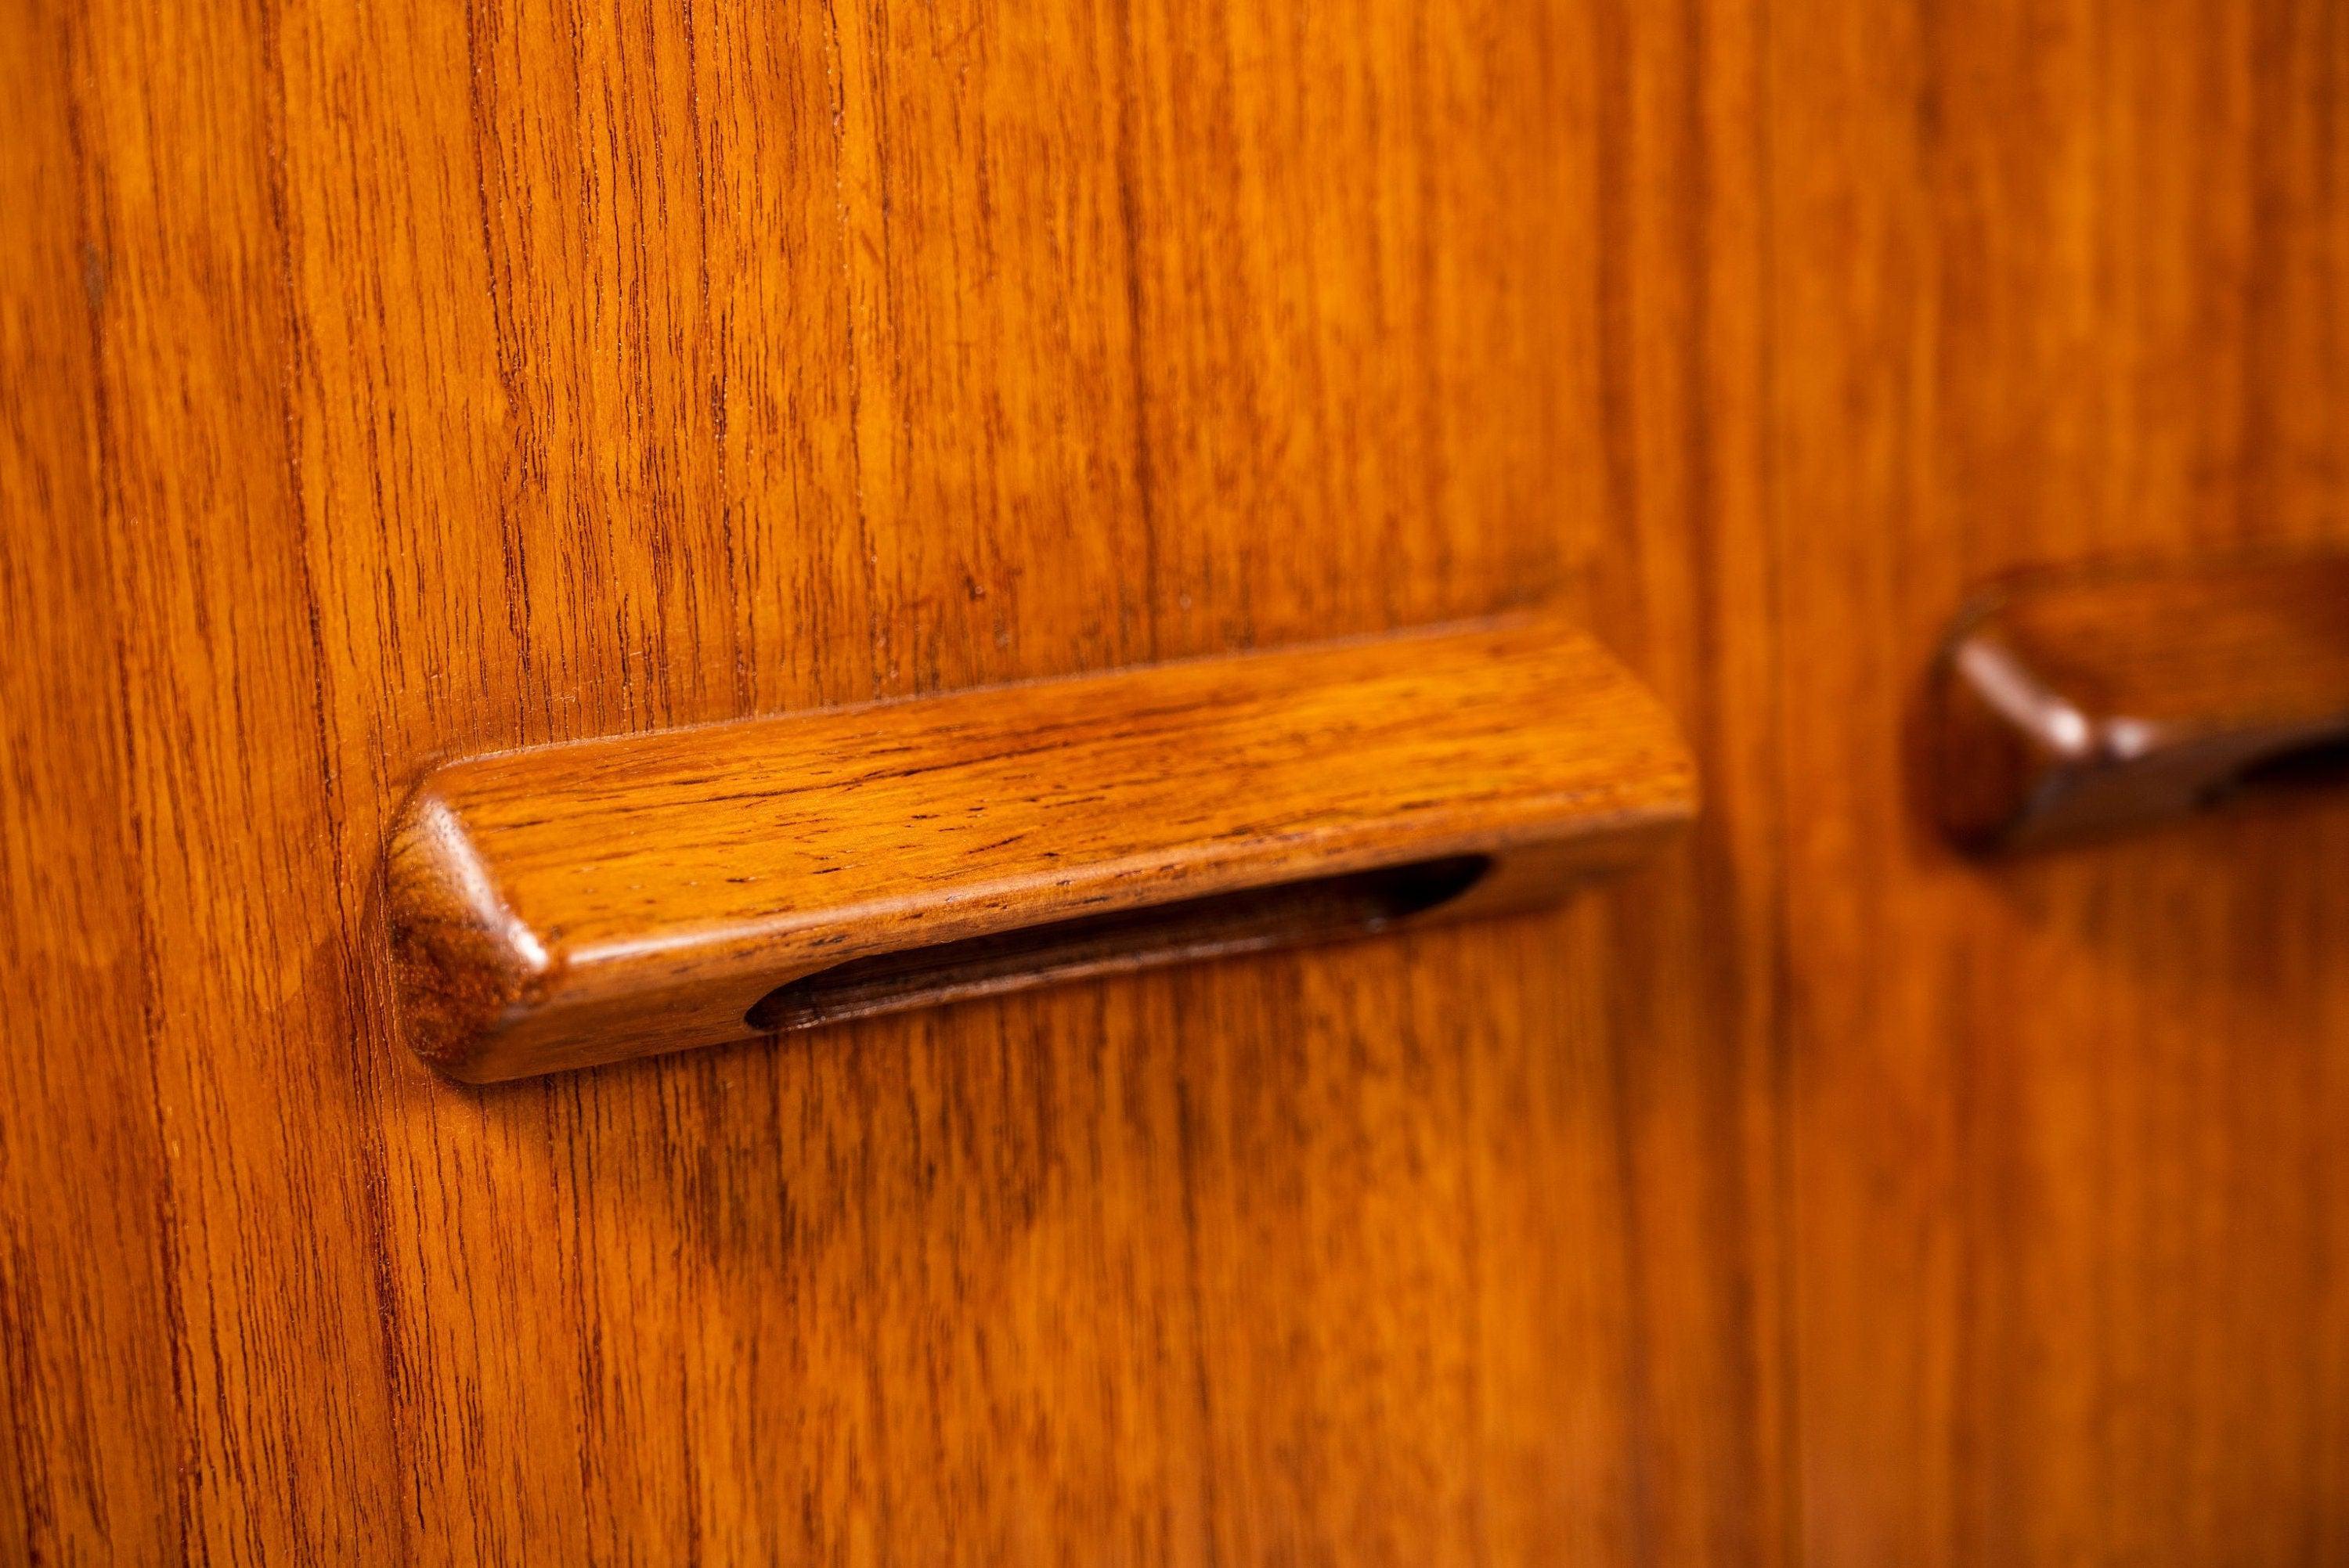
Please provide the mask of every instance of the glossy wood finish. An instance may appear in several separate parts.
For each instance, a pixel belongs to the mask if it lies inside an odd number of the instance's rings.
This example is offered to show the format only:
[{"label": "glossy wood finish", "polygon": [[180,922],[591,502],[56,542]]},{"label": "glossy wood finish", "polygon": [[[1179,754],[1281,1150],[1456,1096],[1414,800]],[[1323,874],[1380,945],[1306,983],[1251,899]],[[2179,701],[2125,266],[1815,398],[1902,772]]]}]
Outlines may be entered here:
[{"label": "glossy wood finish", "polygon": [[[2349,1426],[2344,1247],[2349,820],[2318,804],[1987,867],[1958,857],[1915,804],[1922,670],[1971,587],[2015,569],[2349,543],[2348,36],[2330,0],[1801,0],[1268,7],[301,5],[17,2],[0,72],[15,120],[0,146],[0,959],[15,1045],[0,1060],[0,1557],[160,1562],[724,1560],[1960,1564],[2338,1562]],[[1710,802],[1686,843],[1600,894],[1545,914],[1101,982],[485,1091],[437,1079],[394,1037],[378,866],[397,805],[438,758],[1388,631],[1559,598],[1684,722]]]},{"label": "glossy wood finish", "polygon": [[1932,783],[1942,824],[1962,841],[1983,848],[2017,848],[2137,827],[2199,810],[2263,783],[2314,782],[2334,752],[2349,745],[2349,558],[2325,556],[2060,574],[2012,584],[1985,595],[1961,615],[1936,665],[1931,721]]},{"label": "glossy wood finish", "polygon": [[1559,625],[1522,622],[977,690],[926,699],[505,754],[436,769],[404,811],[387,856],[388,915],[396,1007],[409,1046],[452,1077],[487,1082],[740,1039],[755,1026],[797,1027],[1091,975],[1554,902],[1578,879],[1649,854],[1694,811],[1689,758],[1661,707],[1589,638]]}]

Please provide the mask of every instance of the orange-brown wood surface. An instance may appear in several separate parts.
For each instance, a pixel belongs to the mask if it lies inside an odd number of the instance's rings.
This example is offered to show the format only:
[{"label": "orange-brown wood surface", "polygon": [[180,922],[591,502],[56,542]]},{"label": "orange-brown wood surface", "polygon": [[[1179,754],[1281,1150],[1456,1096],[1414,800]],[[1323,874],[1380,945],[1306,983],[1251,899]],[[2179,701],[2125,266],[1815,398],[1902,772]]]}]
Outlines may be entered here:
[{"label": "orange-brown wood surface", "polygon": [[[1559,0],[911,7],[11,0],[0,57],[0,925],[9,1047],[0,1069],[0,1556],[11,1560],[1815,1563],[2326,1563],[2349,1555],[2349,813],[2318,802],[1990,867],[1953,854],[1919,802],[1920,692],[1938,638],[1972,585],[2016,569],[2349,541],[2349,17],[2331,0]],[[1560,603],[1663,698],[1698,754],[1708,812],[1682,848],[1555,913],[1090,983],[498,1088],[443,1082],[396,1041],[379,864],[398,802],[443,758],[1387,631]]]}]

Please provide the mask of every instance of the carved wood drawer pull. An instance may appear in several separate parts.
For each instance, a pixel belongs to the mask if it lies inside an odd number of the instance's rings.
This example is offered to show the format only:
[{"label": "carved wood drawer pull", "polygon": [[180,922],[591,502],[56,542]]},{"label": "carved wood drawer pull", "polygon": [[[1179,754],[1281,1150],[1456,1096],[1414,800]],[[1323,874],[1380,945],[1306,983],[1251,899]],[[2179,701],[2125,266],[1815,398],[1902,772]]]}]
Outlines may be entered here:
[{"label": "carved wood drawer pull", "polygon": [[1961,841],[1981,848],[2019,847],[2080,837],[2185,813],[2251,786],[2330,778],[2349,757],[2349,557],[2061,576],[2017,583],[1984,598],[1960,618],[1939,661],[1930,718],[1934,780],[1942,824]]},{"label": "carved wood drawer pull", "polygon": [[1514,621],[489,756],[444,766],[422,781],[388,849],[388,913],[398,1016],[409,1045],[451,1076],[481,1082],[602,1063],[1070,978],[1536,904],[1646,851],[1694,811],[1693,767],[1656,700],[1585,635],[1538,621]]}]

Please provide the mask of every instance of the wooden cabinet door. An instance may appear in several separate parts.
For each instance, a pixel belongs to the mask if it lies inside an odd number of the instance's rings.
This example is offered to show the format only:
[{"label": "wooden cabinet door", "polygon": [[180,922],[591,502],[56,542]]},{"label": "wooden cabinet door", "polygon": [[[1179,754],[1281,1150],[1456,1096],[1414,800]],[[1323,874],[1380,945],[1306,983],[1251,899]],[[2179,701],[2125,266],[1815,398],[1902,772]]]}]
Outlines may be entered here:
[{"label": "wooden cabinet door", "polygon": [[[1958,857],[1920,810],[1912,738],[1935,641],[1972,585],[2019,567],[2349,545],[2349,17],[2331,0],[1534,0],[727,5],[19,0],[5,15],[0,182],[0,1555],[13,1561],[1684,1563],[2325,1563],[2349,1554],[2348,813],[2317,800],[2004,863]],[[1547,913],[1126,976],[486,1089],[440,1080],[398,1047],[390,1017],[381,853],[404,794],[443,758],[1402,629],[1538,604],[1597,633],[1678,715],[1705,779],[1697,830],[1630,878]]]}]

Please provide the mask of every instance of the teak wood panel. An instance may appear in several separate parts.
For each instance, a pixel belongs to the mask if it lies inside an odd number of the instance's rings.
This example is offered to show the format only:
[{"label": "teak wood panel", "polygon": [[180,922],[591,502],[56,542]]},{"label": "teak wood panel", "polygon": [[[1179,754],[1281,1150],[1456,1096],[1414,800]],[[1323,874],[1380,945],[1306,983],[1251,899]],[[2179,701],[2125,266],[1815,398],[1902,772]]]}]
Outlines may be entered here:
[{"label": "teak wood panel", "polygon": [[[2015,567],[2349,540],[2349,22],[2327,0],[1791,0],[1253,6],[307,6],[17,0],[0,67],[14,124],[0,146],[0,908],[14,1047],[0,1068],[1,1555],[252,1562],[712,1557],[1880,1563],[2325,1562],[2349,1550],[2344,1125],[2349,823],[2336,808],[2251,817],[1986,872],[1943,849],[1910,779],[1919,679],[1969,587]],[[373,867],[398,796],[438,757],[1421,624],[1556,597],[1578,605],[1684,721],[1713,804],[1688,849],[1599,899],[1506,925],[1113,982],[486,1093],[437,1083],[393,1046]]]}]

